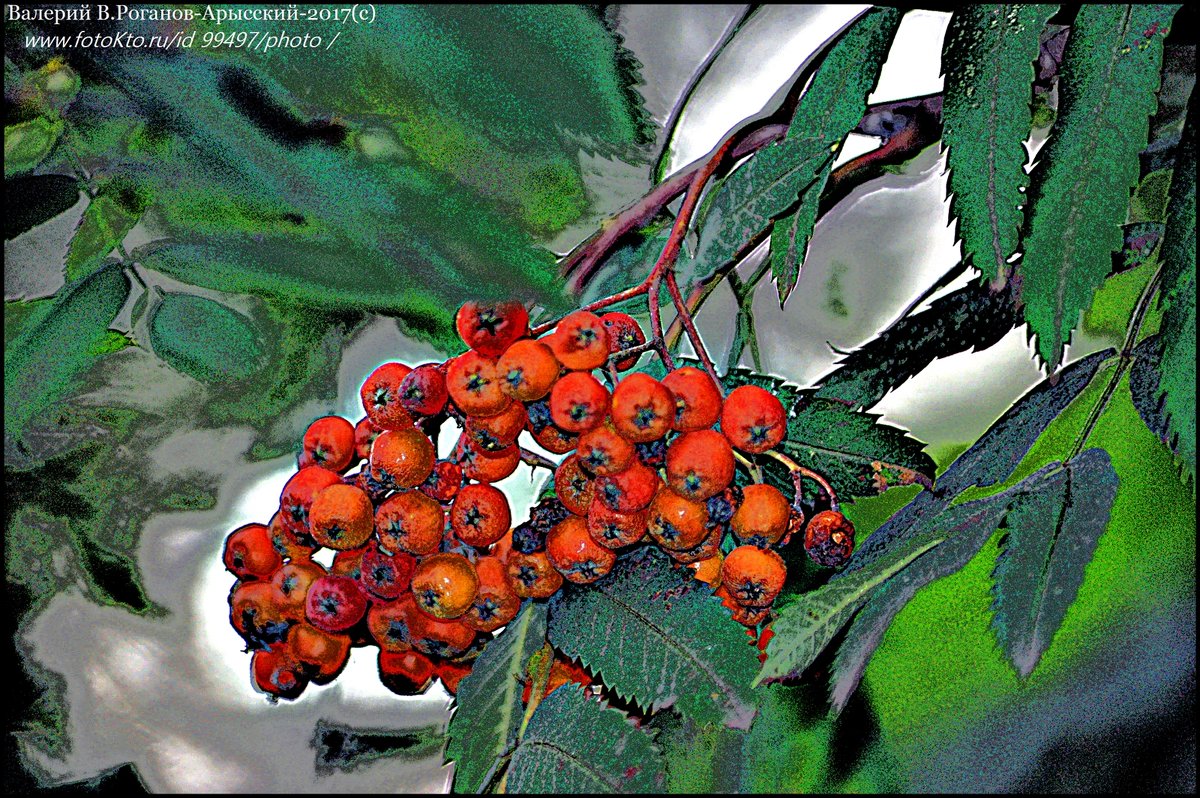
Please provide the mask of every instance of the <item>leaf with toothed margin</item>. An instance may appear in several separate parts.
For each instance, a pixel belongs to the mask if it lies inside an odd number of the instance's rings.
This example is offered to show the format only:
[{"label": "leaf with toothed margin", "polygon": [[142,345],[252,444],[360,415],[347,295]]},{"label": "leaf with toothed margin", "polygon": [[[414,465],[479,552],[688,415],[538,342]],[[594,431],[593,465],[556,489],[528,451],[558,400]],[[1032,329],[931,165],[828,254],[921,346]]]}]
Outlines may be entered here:
[{"label": "leaf with toothed margin", "polygon": [[1023,168],[1028,156],[1023,145],[1033,127],[1031,106],[1035,64],[1041,49],[1040,37],[1057,5],[980,4],[967,6],[954,12],[947,29],[942,57],[945,80],[942,143],[946,146],[953,217],[958,217],[964,257],[990,281],[1008,269],[1008,259],[1017,249],[1027,175]]},{"label": "leaf with toothed margin", "polygon": [[1155,110],[1162,58],[1162,43],[1178,5],[1084,5],[1074,19],[1064,53],[1059,81],[1060,101],[1051,139],[1038,156],[1040,166],[1032,172],[1022,260],[1018,268],[1026,318],[1040,358],[1053,370],[1059,366],[1067,339],[1111,268],[1111,253],[1121,250],[1131,191],[1137,184],[1140,170],[1138,154],[1148,143],[1149,118]]},{"label": "leaf with toothed margin", "polygon": [[1108,454],[1103,449],[1088,449],[1046,478],[1037,490],[1018,495],[1008,512],[1005,523],[1008,532],[994,574],[994,628],[1005,651],[1021,678],[1032,672],[1057,631],[1083,583],[1085,569],[1108,522],[1119,482]]},{"label": "leaf with toothed margin", "polygon": [[454,789],[458,792],[479,792],[486,784],[493,766],[516,742],[518,730],[523,718],[521,681],[530,658],[544,643],[546,634],[546,608],[544,603],[528,602],[519,615],[485,647],[469,673],[460,683],[456,698],[456,708],[448,728],[447,759],[455,762]]},{"label": "leaf with toothed margin", "polygon": [[512,793],[631,793],[664,792],[666,777],[660,752],[651,735],[633,725],[626,715],[589,696],[577,684],[567,684],[555,690],[540,703],[531,718],[525,734],[513,755],[506,779],[506,791]]},{"label": "leaf with toothed margin", "polygon": [[619,696],[651,711],[671,706],[697,723],[721,723],[732,728],[748,729],[756,711],[750,683],[758,666],[755,652],[747,645],[743,628],[731,621],[729,614],[707,585],[674,570],[666,555],[654,548],[645,548],[620,559],[611,572],[596,583],[584,586],[568,585],[550,601],[549,641],[564,654],[579,661]]}]

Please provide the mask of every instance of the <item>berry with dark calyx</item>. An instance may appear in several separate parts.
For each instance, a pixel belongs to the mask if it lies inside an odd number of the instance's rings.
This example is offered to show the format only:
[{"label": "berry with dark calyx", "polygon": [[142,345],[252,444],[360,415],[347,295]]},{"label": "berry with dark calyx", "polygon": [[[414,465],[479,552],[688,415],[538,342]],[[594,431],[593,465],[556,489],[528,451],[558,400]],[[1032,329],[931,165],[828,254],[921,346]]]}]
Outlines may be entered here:
[{"label": "berry with dark calyx", "polygon": [[556,426],[568,433],[581,433],[591,429],[602,423],[609,410],[610,404],[610,395],[606,388],[593,376],[587,372],[571,372],[556,383],[550,394],[551,419]]},{"label": "berry with dark calyx", "polygon": [[390,554],[384,551],[377,545],[370,545],[361,558],[359,581],[368,594],[374,597],[393,600],[409,589],[416,567],[416,560],[412,555],[405,552]]},{"label": "berry with dark calyx", "polygon": [[410,425],[406,429],[384,431],[375,441],[371,452],[370,465],[374,478],[399,488],[411,488],[422,483],[432,471],[437,454],[432,443],[421,431]]},{"label": "berry with dark calyx", "polygon": [[300,469],[291,477],[282,490],[280,500],[280,514],[282,522],[287,529],[298,534],[309,535],[309,511],[316,494],[328,487],[341,482],[340,476],[330,470],[315,466],[309,466]]},{"label": "berry with dark calyx", "polygon": [[475,641],[476,632],[463,624],[458,618],[445,620],[430,616],[413,603],[407,605],[412,610],[406,610],[409,626],[410,641],[413,648],[430,656],[443,657],[456,657],[465,653]]},{"label": "berry with dark calyx", "polygon": [[596,483],[596,493],[609,508],[618,512],[633,512],[648,507],[663,484],[656,472],[635,460],[625,470],[613,475],[597,478]]},{"label": "berry with dark calyx", "polygon": [[515,591],[522,598],[546,599],[555,594],[563,585],[563,576],[553,565],[546,551],[540,550],[528,554],[512,551],[504,560]]},{"label": "berry with dark calyx", "polygon": [[577,515],[586,515],[595,492],[596,481],[582,468],[579,455],[575,453],[565,458],[556,469],[554,479],[555,493],[562,505],[569,511]]},{"label": "berry with dark calyx", "polygon": [[472,350],[489,357],[497,357],[514,342],[528,333],[528,311],[519,303],[510,301],[494,302],[468,301],[458,309],[455,320],[456,329],[462,339]]},{"label": "berry with dark calyx", "polygon": [[760,547],[770,546],[780,541],[787,532],[791,509],[790,503],[775,487],[765,484],[750,484],[743,489],[743,500],[731,521],[731,528],[738,540]]},{"label": "berry with dark calyx", "polygon": [[401,381],[399,401],[406,411],[415,416],[433,416],[439,413],[445,408],[448,398],[444,373],[437,364],[424,364],[416,368]]},{"label": "berry with dark calyx", "polygon": [[743,545],[734,549],[725,557],[722,568],[722,585],[739,604],[749,607],[768,608],[782,589],[786,576],[786,566],[779,554],[772,550],[749,545]]},{"label": "berry with dark calyx", "polygon": [[733,390],[726,399],[721,414],[721,430],[732,445],[743,451],[751,453],[762,453],[774,447],[785,438],[787,430],[787,414],[779,399],[764,389],[753,385],[743,385]]},{"label": "berry with dark calyx", "polygon": [[662,384],[670,390],[675,401],[675,413],[672,424],[674,430],[685,432],[711,428],[719,419],[722,408],[722,396],[718,387],[706,372],[694,367],[684,366],[669,373],[662,379]]},{"label": "berry with dark calyx", "polygon": [[363,418],[354,427],[355,436],[354,440],[356,456],[362,460],[369,459],[370,450],[374,440],[383,430],[375,425],[368,416]]},{"label": "berry with dark calyx", "polygon": [[840,568],[849,560],[853,551],[855,530],[850,521],[840,512],[829,510],[815,514],[805,527],[804,544],[806,552],[813,561],[825,567]]},{"label": "berry with dark calyx", "polygon": [[413,616],[421,613],[416,607],[411,593],[405,592],[395,600],[373,602],[366,615],[367,627],[372,640],[381,650],[392,651],[405,651],[412,650],[410,630]]},{"label": "berry with dark calyx", "polygon": [[382,481],[375,478],[371,473],[370,465],[366,464],[360,471],[352,475],[352,479],[343,481],[347,484],[351,484],[363,491],[374,505],[380,503],[393,490],[390,481]]},{"label": "berry with dark calyx", "polygon": [[339,674],[348,661],[351,645],[350,638],[344,634],[334,634],[323,631],[304,621],[290,631],[288,641],[291,657],[315,684],[327,684]]},{"label": "berry with dark calyx", "polygon": [[280,643],[270,648],[257,650],[252,655],[251,668],[255,686],[274,699],[282,698],[292,700],[300,696],[307,685],[307,681],[298,664],[291,657],[287,644]]},{"label": "berry with dark calyx", "polygon": [[722,603],[732,614],[732,620],[747,627],[755,627],[767,620],[770,613],[770,607],[749,607],[738,602],[728,589],[726,584],[722,583],[714,592],[714,596],[720,598]]},{"label": "berry with dark calyx", "polygon": [[518,401],[529,402],[541,399],[547,395],[560,375],[561,365],[547,345],[540,341],[525,339],[514,342],[497,361],[497,371],[501,379],[501,390]]},{"label": "berry with dark calyx", "polygon": [[578,444],[578,436],[559,429],[552,421],[548,399],[544,399],[527,405],[527,410],[529,417],[527,428],[538,444],[550,452],[556,454],[564,454],[575,449]]},{"label": "berry with dark calyx", "polygon": [[418,608],[432,617],[444,620],[458,618],[469,608],[478,588],[478,578],[471,562],[461,555],[452,553],[438,553],[426,557],[419,562],[412,579],[411,590]]},{"label": "berry with dark calyx", "polygon": [[597,542],[588,531],[586,521],[578,516],[571,516],[561,522],[552,529],[547,537],[546,552],[552,565],[567,579],[578,584],[588,584],[598,580],[610,572],[618,557],[615,552]]},{"label": "berry with dark calyx", "polygon": [[309,560],[315,550],[319,548],[315,541],[307,534],[298,534],[288,529],[284,524],[280,512],[276,512],[272,517],[268,526],[271,536],[272,546],[282,559],[290,561]]},{"label": "berry with dark calyx", "polygon": [[315,465],[340,473],[350,466],[357,456],[355,441],[355,428],[349,421],[338,416],[326,416],[316,420],[308,427],[303,437],[302,450],[298,460],[299,467]]},{"label": "berry with dark calyx", "polygon": [[225,542],[224,553],[224,564],[227,569],[240,579],[267,578],[283,564],[282,557],[273,544],[270,527],[256,523],[250,523],[242,526],[230,533]]},{"label": "berry with dark calyx", "polygon": [[703,560],[709,559],[721,553],[721,542],[724,535],[724,530],[719,526],[710,528],[707,537],[694,547],[680,550],[663,549],[677,564],[689,564]]},{"label": "berry with dark calyx", "polygon": [[735,466],[734,456],[728,440],[721,433],[714,430],[700,430],[682,434],[668,446],[666,467],[668,484],[680,495],[696,500],[705,500],[721,492],[733,481]]},{"label": "berry with dark calyx", "polygon": [[573,371],[589,371],[603,365],[608,358],[610,347],[607,329],[596,315],[587,311],[576,311],[563,319],[552,334],[545,339],[559,362],[565,367]]},{"label": "berry with dark calyx", "polygon": [[494,556],[485,556],[476,561],[475,567],[479,582],[476,595],[471,605],[461,619],[465,626],[483,632],[492,632],[513,620],[519,611],[521,599],[517,596],[507,572],[506,564]]},{"label": "berry with dark calyx", "polygon": [[344,631],[354,625],[365,615],[368,604],[367,597],[360,587],[357,579],[347,576],[331,575],[320,578],[313,582],[308,591],[306,602],[306,617],[310,623],[323,631],[332,633]]},{"label": "berry with dark calyx", "polygon": [[486,416],[501,412],[514,400],[502,391],[503,382],[498,370],[496,360],[482,355],[475,351],[469,351],[450,360],[446,372],[446,386],[450,398],[463,414]]},{"label": "berry with dark calyx", "polygon": [[500,539],[510,529],[511,512],[506,495],[498,489],[488,484],[469,484],[462,488],[451,507],[449,516],[451,529],[457,538],[470,546],[481,547],[488,546]]},{"label": "berry with dark calyx", "polygon": [[597,542],[610,549],[616,549],[631,545],[643,539],[646,533],[649,513],[646,509],[625,513],[614,511],[607,507],[601,499],[597,497],[591,503],[587,516],[588,531]]},{"label": "berry with dark calyx", "polygon": [[467,419],[464,429],[464,433],[476,447],[484,451],[492,452],[507,448],[516,442],[518,436],[528,423],[528,416],[525,406],[519,402],[513,402],[505,409],[493,416],[472,416]]},{"label": "berry with dark calyx", "polygon": [[515,443],[496,451],[485,451],[476,447],[465,434],[459,438],[454,455],[465,477],[470,480],[487,483],[497,482],[513,474],[521,462],[520,448]]},{"label": "berry with dark calyx", "polygon": [[322,490],[314,499],[310,511],[310,534],[320,545],[337,550],[346,550],[360,547],[369,539],[374,529],[374,508],[367,494],[353,485],[336,484]]},{"label": "berry with dark calyx", "polygon": [[650,506],[648,518],[648,533],[662,548],[672,550],[684,550],[693,548],[705,540],[709,533],[707,508],[704,503],[683,497],[671,490],[667,489],[659,491]]},{"label": "berry with dark calyx", "polygon": [[283,640],[292,622],[288,616],[286,599],[268,581],[236,582],[229,598],[231,624],[251,648],[264,648]]},{"label": "berry with dark calyx", "polygon": [[[620,312],[610,312],[599,316],[600,320],[608,332],[610,355],[644,344],[646,340],[645,335],[638,323],[630,315]],[[618,361],[614,364],[618,371],[625,371],[633,367],[639,359],[639,355],[632,355]]]},{"label": "berry with dark calyx", "polygon": [[375,514],[375,527],[380,543],[388,552],[395,553],[401,551],[420,556],[436,552],[442,540],[445,526],[445,514],[443,508],[433,499],[421,492],[415,491],[402,491],[391,496],[380,505]]},{"label": "berry with dark calyx", "polygon": [[440,502],[449,502],[456,496],[462,485],[463,479],[462,469],[457,463],[450,460],[438,460],[429,476],[418,488],[422,493]]},{"label": "berry with dark calyx", "polygon": [[425,655],[416,651],[395,652],[381,649],[378,656],[378,669],[381,683],[390,690],[399,695],[414,695],[425,692],[434,677],[434,667],[432,661]]},{"label": "berry with dark calyx", "polygon": [[305,613],[305,605],[307,593],[312,584],[328,572],[319,564],[311,561],[296,561],[284,565],[271,576],[271,584],[282,598],[281,605],[283,613],[290,619],[298,621],[303,620]]},{"label": "berry with dark calyx", "polygon": [[665,466],[667,449],[668,445],[665,439],[651,441],[634,444],[638,459],[649,468],[657,469]]},{"label": "berry with dark calyx", "polygon": [[675,400],[671,393],[661,382],[643,373],[636,373],[625,377],[615,387],[611,403],[612,422],[616,430],[629,441],[640,443],[662,438],[671,428],[675,413]]},{"label": "berry with dark calyx", "polygon": [[380,429],[402,429],[412,425],[413,419],[400,402],[400,385],[412,370],[409,366],[396,362],[390,362],[380,366],[370,374],[359,391],[363,406],[371,422]]},{"label": "berry with dark calyx", "polygon": [[611,425],[602,424],[580,435],[577,451],[582,466],[593,475],[604,476],[613,474],[623,470],[637,454],[633,444],[619,434]]}]

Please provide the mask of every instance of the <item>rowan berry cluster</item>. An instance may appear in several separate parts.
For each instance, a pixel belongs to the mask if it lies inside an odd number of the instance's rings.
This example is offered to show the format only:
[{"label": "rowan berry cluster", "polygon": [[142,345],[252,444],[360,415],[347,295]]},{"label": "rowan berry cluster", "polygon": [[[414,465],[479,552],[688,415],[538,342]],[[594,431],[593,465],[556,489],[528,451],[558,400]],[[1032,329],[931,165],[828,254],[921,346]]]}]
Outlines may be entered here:
[{"label": "rowan berry cluster", "polygon": [[[401,695],[422,692],[437,675],[452,693],[489,636],[516,616],[524,599],[549,599],[568,581],[584,585],[604,578],[624,549],[649,541],[714,588],[737,621],[752,628],[765,621],[787,575],[777,550],[803,529],[804,545],[814,560],[829,567],[843,564],[853,547],[853,528],[839,512],[820,512],[811,521],[777,489],[765,483],[735,485],[736,462],[775,448],[787,435],[786,411],[777,397],[754,385],[739,386],[726,396],[709,373],[690,366],[671,370],[661,381],[641,372],[620,376],[636,364],[646,338],[635,320],[623,313],[574,312],[542,338],[531,337],[526,309],[518,303],[468,303],[456,315],[457,330],[470,350],[443,363],[382,365],[369,375],[359,392],[366,415],[356,425],[338,416],[321,417],[306,430],[297,470],[281,492],[279,510],[266,525],[250,523],[232,532],[225,543],[224,564],[238,579],[230,595],[231,622],[253,652],[253,682],[273,697],[295,698],[310,681],[321,685],[337,677],[354,646],[377,645],[380,681]],[[507,497],[492,484],[512,474],[523,459],[554,469],[553,489],[515,529]],[[434,440],[448,417],[462,429],[450,458],[438,460]],[[556,464],[521,447],[523,433],[563,460]],[[329,569],[312,559],[322,547],[337,552]]]}]

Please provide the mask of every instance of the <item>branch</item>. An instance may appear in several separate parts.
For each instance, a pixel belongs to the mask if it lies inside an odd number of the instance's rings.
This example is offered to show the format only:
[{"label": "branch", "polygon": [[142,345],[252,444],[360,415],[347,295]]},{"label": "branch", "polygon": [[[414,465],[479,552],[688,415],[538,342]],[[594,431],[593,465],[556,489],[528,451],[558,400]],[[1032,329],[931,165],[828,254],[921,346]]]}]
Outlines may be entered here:
[{"label": "branch", "polygon": [[830,498],[832,510],[839,511],[840,507],[837,495],[826,478],[818,472],[798,464],[788,456],[773,450],[767,450],[765,454],[775,459],[787,467],[792,476],[795,487],[795,493],[794,506],[799,507],[802,499],[802,477],[807,477],[818,483]]}]

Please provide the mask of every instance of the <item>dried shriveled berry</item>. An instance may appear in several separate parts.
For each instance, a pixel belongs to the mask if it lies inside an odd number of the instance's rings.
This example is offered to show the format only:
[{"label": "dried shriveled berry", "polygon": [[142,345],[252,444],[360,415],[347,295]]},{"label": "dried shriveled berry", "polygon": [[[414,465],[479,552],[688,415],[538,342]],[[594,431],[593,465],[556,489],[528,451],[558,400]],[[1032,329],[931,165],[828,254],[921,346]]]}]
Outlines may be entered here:
[{"label": "dried shriveled berry", "polygon": [[567,579],[578,584],[588,584],[598,580],[611,571],[616,561],[616,552],[599,544],[588,531],[586,521],[578,516],[572,516],[565,519],[552,529],[547,538],[546,551],[552,565]]},{"label": "dried shriveled berry", "polygon": [[675,413],[672,424],[674,430],[685,432],[711,428],[717,421],[722,411],[722,396],[718,387],[707,373],[699,369],[690,366],[677,369],[666,375],[661,382],[671,391],[675,402]]},{"label": "dried shriveled berry", "polygon": [[586,311],[576,311],[563,319],[552,334],[545,339],[559,362],[568,369],[575,371],[587,371],[602,366],[608,358],[610,347],[607,330],[597,315]]},{"label": "dried shriveled berry", "polygon": [[656,469],[664,467],[666,462],[666,455],[668,446],[665,438],[647,442],[635,444],[635,450],[640,461],[649,468]]},{"label": "dried shriveled berry", "polygon": [[547,497],[539,502],[531,511],[529,520],[517,526],[511,533],[511,548],[522,553],[530,553],[544,548],[546,536],[551,529],[571,513],[557,498]]},{"label": "dried shriveled berry", "polygon": [[675,413],[675,401],[670,391],[662,383],[646,374],[636,373],[623,378],[617,385],[612,396],[612,422],[616,430],[629,441],[640,443],[662,438],[671,428]]},{"label": "dried shriveled berry", "polygon": [[578,444],[578,435],[565,432],[552,423],[548,398],[528,404],[527,408],[529,419],[527,428],[537,443],[548,451],[555,454],[564,454],[575,449]]},{"label": "dried shriveled berry", "polygon": [[360,547],[369,539],[374,529],[374,508],[366,493],[353,485],[335,484],[323,490],[314,497],[310,512],[310,532],[313,538],[323,546],[337,550],[346,550]]},{"label": "dried shriveled berry", "polygon": [[524,339],[515,342],[501,356],[497,364],[497,370],[501,378],[501,390],[518,401],[529,402],[543,398],[548,394],[560,375],[561,365],[555,357],[550,347],[540,341]]},{"label": "dried shriveled berry", "polygon": [[830,510],[818,513],[808,522],[804,537],[804,547],[810,558],[819,565],[837,568],[843,566],[850,558],[853,551],[855,530],[850,521],[840,512]]},{"label": "dried shriveled berry", "polygon": [[[644,344],[646,340],[644,333],[636,321],[630,315],[620,312],[609,312],[598,317],[608,332],[610,355]],[[636,365],[640,355],[633,355],[614,362],[615,367],[620,371],[625,371]]]},{"label": "dried shriveled berry", "polygon": [[390,362],[380,366],[371,373],[359,391],[363,406],[372,424],[382,430],[401,429],[411,426],[413,421],[411,416],[400,403],[401,385],[404,379],[413,370],[409,366],[396,362]]},{"label": "dried shriveled berry", "polygon": [[348,420],[337,416],[326,416],[316,420],[307,429],[303,437],[301,454],[298,461],[299,468],[315,465],[340,473],[348,468],[356,458],[355,429]]},{"label": "dried shriveled berry", "polygon": [[556,495],[565,508],[576,515],[586,515],[595,493],[595,483],[589,474],[582,468],[578,454],[572,454],[563,460],[556,469],[554,482]]},{"label": "dried shriveled berry", "polygon": [[403,491],[392,495],[380,505],[375,514],[375,526],[380,542],[386,550],[393,553],[401,551],[420,556],[435,552],[442,541],[445,524],[445,515],[441,506],[429,496],[417,491]]},{"label": "dried shriveled berry", "polygon": [[242,526],[230,533],[225,542],[223,561],[226,568],[240,579],[267,578],[283,564],[282,557],[273,544],[270,528],[262,524],[253,523]]},{"label": "dried shriveled berry", "polygon": [[507,498],[503,492],[488,484],[469,484],[460,491],[450,510],[450,523],[452,531],[458,539],[471,546],[485,547],[499,540],[510,529],[511,513]]},{"label": "dried shriveled berry", "polygon": [[668,484],[679,494],[688,498],[702,501],[723,491],[733,480],[735,467],[733,453],[729,443],[721,433],[713,430],[700,430],[682,434],[668,446],[666,467]]},{"label": "dried shriveled berry", "polygon": [[786,435],[787,425],[786,413],[779,399],[764,389],[753,385],[743,385],[733,390],[726,399],[721,414],[721,429],[732,445],[744,452],[759,453],[769,450],[781,442]]},{"label": "dried shriveled berry", "polygon": [[465,415],[493,415],[505,409],[513,400],[501,390],[502,380],[497,368],[497,361],[473,351],[469,351],[449,361],[446,373],[446,386],[451,400]]},{"label": "dried shriveled berry", "polygon": [[599,425],[608,413],[610,404],[610,396],[607,390],[597,379],[587,372],[574,372],[565,376],[556,383],[550,394],[550,409],[552,422],[561,429],[569,433],[582,433]]},{"label": "dried shriveled berry", "polygon": [[359,621],[366,613],[368,600],[364,592],[360,589],[358,580],[348,576],[331,575],[320,578],[313,582],[308,591],[306,599],[306,617],[310,623],[323,631],[334,633],[344,631]]},{"label": "dried shriveled berry", "polygon": [[438,364],[424,364],[416,368],[406,376],[400,385],[400,403],[412,416],[433,416],[444,410],[448,397],[444,373]]},{"label": "dried shriveled berry", "polygon": [[710,525],[718,525],[727,527],[740,506],[743,499],[743,489],[735,484],[731,484],[723,491],[706,500],[706,505],[708,509],[710,518]]},{"label": "dried shriveled berry", "polygon": [[786,567],[780,555],[772,550],[744,544],[736,548],[725,557],[722,568],[722,584],[740,605],[760,608],[769,607],[782,589],[786,576]]},{"label": "dried shriveled berry", "polygon": [[478,588],[478,579],[473,564],[459,553],[440,553],[427,556],[419,562],[410,586],[418,608],[432,617],[444,620],[458,618],[469,608]]},{"label": "dried shriveled berry", "polygon": [[660,490],[650,506],[648,518],[648,533],[662,548],[672,550],[684,550],[693,548],[703,542],[709,534],[707,509],[704,503],[683,497],[671,490]]},{"label": "dried shriveled berry", "polygon": [[515,341],[528,333],[528,311],[519,303],[510,301],[492,302],[469,301],[460,307],[456,315],[456,329],[464,342],[473,350],[489,357],[497,357]]},{"label": "dried shriveled berry", "polygon": [[773,545],[781,540],[787,531],[791,508],[789,501],[775,487],[765,484],[750,484],[743,489],[743,500],[731,520],[732,532],[742,541],[757,546],[764,547]]},{"label": "dried shriveled berry", "polygon": [[384,431],[375,441],[371,452],[370,463],[373,477],[397,488],[412,488],[424,482],[432,471],[437,456],[432,442],[421,431],[410,425],[404,429]]}]

